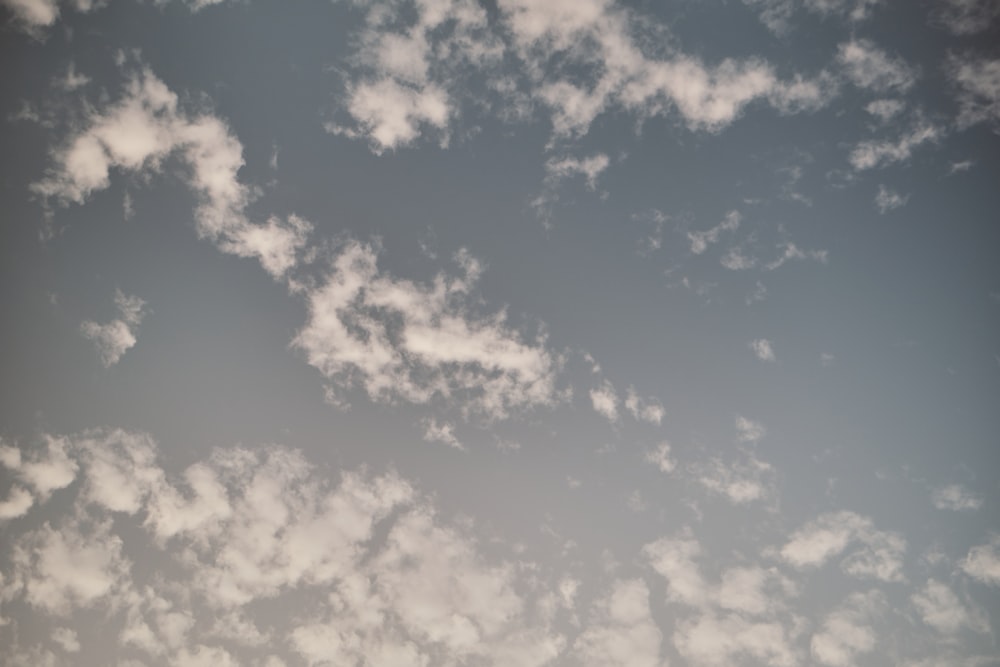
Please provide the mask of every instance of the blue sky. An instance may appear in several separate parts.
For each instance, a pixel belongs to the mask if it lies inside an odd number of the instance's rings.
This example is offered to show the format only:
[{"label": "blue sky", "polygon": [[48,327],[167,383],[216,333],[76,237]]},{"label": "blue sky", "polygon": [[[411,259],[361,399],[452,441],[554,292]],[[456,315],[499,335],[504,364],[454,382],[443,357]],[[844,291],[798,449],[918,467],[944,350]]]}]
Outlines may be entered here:
[{"label": "blue sky", "polygon": [[0,374],[0,652],[8,665],[719,665],[996,666],[1000,575],[1000,270],[996,261],[1000,114],[1000,5],[994,0],[785,0],[618,2],[607,0],[440,0],[357,2],[2,0],[0,170],[3,195]]}]

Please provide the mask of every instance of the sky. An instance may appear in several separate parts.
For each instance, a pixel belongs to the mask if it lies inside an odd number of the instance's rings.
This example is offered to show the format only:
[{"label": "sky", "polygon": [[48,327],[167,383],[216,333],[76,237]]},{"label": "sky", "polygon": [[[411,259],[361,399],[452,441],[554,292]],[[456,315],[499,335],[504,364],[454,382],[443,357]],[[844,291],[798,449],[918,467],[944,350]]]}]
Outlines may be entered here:
[{"label": "sky", "polygon": [[995,0],[304,0],[0,0],[0,311],[0,662],[4,665],[486,666],[987,667],[1000,665],[1000,186],[1000,3]]}]

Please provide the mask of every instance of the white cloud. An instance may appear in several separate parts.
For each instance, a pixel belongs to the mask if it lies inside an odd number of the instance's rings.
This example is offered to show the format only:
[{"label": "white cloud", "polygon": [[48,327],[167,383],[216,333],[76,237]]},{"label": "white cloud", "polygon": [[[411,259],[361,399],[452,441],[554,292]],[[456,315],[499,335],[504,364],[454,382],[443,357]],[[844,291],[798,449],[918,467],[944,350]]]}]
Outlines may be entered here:
[{"label": "white cloud", "polygon": [[96,522],[74,517],[62,521],[53,528],[49,523],[20,537],[16,542],[11,543],[11,559],[13,566],[13,578],[20,583],[25,601],[31,605],[49,614],[63,616],[78,608],[88,608],[107,600],[126,581],[130,564],[122,555],[122,540],[111,532],[111,521]]},{"label": "white cloud", "polygon": [[788,633],[783,625],[777,622],[755,622],[736,614],[705,613],[693,619],[680,622],[672,637],[677,650],[691,665],[710,667],[723,667],[727,665],[744,664],[743,660],[750,659],[759,664],[773,665],[777,667],[790,667],[799,663]]},{"label": "white cloud", "polygon": [[795,243],[787,242],[780,246],[783,249],[780,255],[769,263],[764,266],[766,270],[771,271],[779,268],[790,261],[798,261],[813,260],[825,264],[828,260],[828,254],[826,250],[802,250]]},{"label": "white cloud", "polygon": [[982,506],[983,502],[982,498],[960,484],[952,484],[934,489],[931,499],[933,504],[937,509],[957,511],[970,510],[977,510]]},{"label": "white cloud", "polygon": [[[527,561],[505,562],[493,546],[482,548],[469,523],[440,519],[430,500],[393,473],[343,472],[338,482],[294,450],[276,447],[218,449],[177,476],[160,467],[155,443],[146,435],[121,431],[94,431],[62,440],[82,479],[65,502],[49,507],[51,520],[38,528],[5,533],[0,594],[3,603],[27,604],[18,622],[37,624],[41,632],[54,616],[61,622],[51,628],[54,644],[66,652],[85,651],[93,636],[72,612],[78,609],[99,610],[106,654],[140,656],[159,664],[243,664],[231,647],[258,647],[283,640],[306,664],[486,664],[514,667],[547,665],[566,650],[567,640],[553,628],[549,598],[571,605],[576,592],[566,577]],[[643,601],[630,586],[616,587],[595,613],[595,622],[576,644],[581,655],[620,657],[625,662],[659,646],[659,631],[650,618],[635,615]],[[279,621],[260,602],[278,599],[297,608],[295,615]],[[152,572],[129,565],[138,555],[156,565]],[[24,649],[24,656],[40,657],[40,647]],[[110,488],[134,480],[133,489]]]},{"label": "white cloud", "polygon": [[671,446],[669,442],[663,441],[654,449],[647,451],[645,455],[645,461],[657,467],[661,472],[668,473],[672,472],[676,467],[676,461],[671,456]]},{"label": "white cloud", "polygon": [[664,664],[660,658],[661,633],[652,617],[649,602],[649,591],[647,585],[640,579],[614,581],[610,594],[595,603],[591,622],[574,643],[573,652],[578,664],[596,667],[659,667]]},{"label": "white cloud", "polygon": [[966,128],[981,122],[1000,122],[1000,59],[994,60],[953,57],[949,59],[947,70],[950,81],[958,89],[957,100],[959,105],[958,126]]},{"label": "white cloud", "polygon": [[322,283],[305,291],[310,317],[292,344],[306,353],[308,362],[343,391],[359,385],[372,400],[388,402],[403,401],[424,405],[437,398],[460,406],[465,416],[477,415],[492,420],[506,418],[513,411],[552,405],[562,398],[554,385],[560,361],[546,350],[543,335],[530,343],[507,325],[504,311],[487,316],[476,316],[468,298],[482,267],[463,250],[456,257],[464,275],[452,278],[439,273],[429,285],[396,278],[378,269],[376,248],[351,240],[340,250]]},{"label": "white cloud", "polygon": [[695,607],[702,607],[709,603],[711,595],[710,587],[702,576],[697,560],[701,555],[701,545],[687,532],[675,538],[662,538],[645,546],[642,552],[653,570],[666,580],[667,592],[667,600]]},{"label": "white cloud", "polygon": [[77,633],[71,629],[63,627],[59,627],[52,631],[52,639],[62,650],[68,653],[77,653],[80,649],[80,644],[78,638]]},{"label": "white cloud", "polygon": [[609,381],[605,380],[601,386],[595,389],[590,390],[589,394],[591,399],[592,409],[612,423],[617,423],[619,418],[618,409],[619,400],[616,392],[613,386]]},{"label": "white cloud", "polygon": [[908,202],[910,195],[903,195],[880,184],[875,199],[875,204],[880,214],[884,214],[892,210],[902,207]]},{"label": "white cloud", "polygon": [[854,169],[860,171],[907,161],[911,156],[914,150],[925,143],[935,143],[943,137],[943,131],[936,126],[925,122],[920,122],[909,131],[900,136],[896,142],[881,140],[869,140],[858,143],[851,152],[849,160]]},{"label": "white cloud", "polygon": [[461,450],[465,449],[464,445],[458,440],[454,433],[455,425],[448,422],[439,422],[433,418],[427,418],[421,421],[424,430],[423,439],[428,442],[441,442],[453,448]]},{"label": "white cloud", "polygon": [[873,101],[866,105],[865,110],[871,115],[876,117],[884,124],[901,113],[905,108],[905,103],[900,100],[894,99],[879,99]]},{"label": "white cloud", "polygon": [[877,530],[870,519],[848,511],[842,511],[824,514],[795,532],[781,550],[780,555],[786,562],[799,569],[818,567],[847,550],[850,545],[857,543],[859,547],[851,551],[841,562],[841,568],[846,574],[861,578],[871,578],[883,581],[902,581],[903,558],[906,548],[906,541],[898,534]]},{"label": "white cloud", "polygon": [[353,137],[365,137],[376,154],[409,146],[428,130],[447,143],[450,125],[460,112],[461,100],[455,100],[456,89],[461,91],[462,67],[486,67],[500,56],[501,45],[489,30],[486,11],[473,0],[424,0],[416,2],[373,3],[367,6],[365,27],[357,38],[362,47],[354,59],[354,70],[347,83],[344,108],[350,118],[349,124],[330,123],[326,126],[329,131]]},{"label": "white cloud", "polygon": [[737,432],[737,437],[740,442],[744,442],[755,443],[762,439],[766,433],[766,429],[762,423],[737,415],[735,424]]},{"label": "white cloud", "polygon": [[588,190],[596,190],[598,176],[609,166],[610,160],[606,154],[600,153],[583,159],[568,157],[560,159],[550,159],[545,163],[546,178],[555,183],[580,174],[585,177]]},{"label": "white cloud", "polygon": [[981,32],[987,29],[1000,14],[1000,3],[995,0],[938,0],[938,12],[934,17],[955,35],[969,35]]},{"label": "white cloud", "polygon": [[116,289],[115,302],[120,317],[105,324],[101,324],[88,320],[81,323],[81,333],[95,343],[103,365],[109,367],[117,363],[125,353],[135,345],[138,328],[146,314],[145,301],[135,296],[128,296]]},{"label": "white cloud", "polygon": [[698,482],[709,491],[721,495],[734,504],[743,505],[754,502],[774,499],[776,495],[775,471],[772,465],[756,458],[751,452],[741,451],[738,460],[725,461],[720,457],[713,457],[707,461],[692,466],[691,471]]},{"label": "white cloud", "polygon": [[3,0],[2,2],[14,15],[18,23],[29,33],[38,33],[39,29],[50,26],[55,23],[59,16],[59,9],[57,0]]},{"label": "white cloud", "polygon": [[878,634],[872,626],[885,606],[884,596],[876,590],[866,594],[860,593],[852,593],[839,608],[828,615],[819,631],[812,636],[810,647],[812,656],[821,663],[835,667],[847,667],[858,664],[858,656],[870,653],[875,647]]},{"label": "white cloud", "polygon": [[881,4],[884,0],[743,0],[745,4],[759,9],[759,18],[772,32],[778,35],[785,35],[791,28],[791,18],[799,7],[813,13],[823,16],[838,15],[852,22],[858,22],[863,21],[870,17],[873,8]]},{"label": "white cloud", "polygon": [[222,120],[212,115],[187,115],[179,107],[178,96],[149,70],[143,70],[129,78],[122,98],[102,111],[90,113],[85,124],[56,153],[55,164],[44,179],[32,185],[33,190],[48,201],[83,203],[91,194],[109,188],[111,171],[115,170],[146,175],[158,172],[167,159],[176,154],[188,167],[188,183],[199,199],[195,216],[199,235],[212,241],[221,251],[243,257],[255,257],[272,276],[280,278],[296,263],[296,254],[304,245],[311,228],[308,222],[293,215],[284,220],[273,217],[263,224],[252,223],[246,216],[246,209],[252,198],[251,190],[238,181],[238,172],[243,165],[242,146]]},{"label": "white cloud", "polygon": [[966,574],[983,583],[1000,587],[1000,537],[994,537],[989,543],[971,548],[961,565]]},{"label": "white cloud", "polygon": [[652,397],[646,398],[639,397],[634,388],[630,386],[627,391],[625,403],[626,409],[633,418],[638,421],[644,421],[651,424],[660,425],[665,414],[665,411],[660,401]]},{"label": "white cloud", "polygon": [[929,579],[923,588],[912,595],[910,599],[924,623],[944,634],[953,635],[957,634],[964,628],[981,633],[988,633],[990,629],[988,617],[982,609],[964,602],[946,585],[933,579]]},{"label": "white cloud", "polygon": [[759,360],[767,362],[774,362],[776,359],[771,342],[767,339],[755,339],[749,343],[749,346]]},{"label": "white cloud", "polygon": [[724,232],[735,231],[739,226],[743,216],[737,211],[734,210],[727,213],[723,221],[708,230],[697,232],[689,232],[687,235],[691,245],[691,252],[697,255],[705,252],[709,246],[718,242],[720,235]]},{"label": "white cloud", "polygon": [[881,93],[893,92],[904,92],[913,86],[918,76],[918,71],[899,58],[891,56],[874,45],[870,40],[856,39],[838,46],[838,60],[844,68],[847,76],[854,85]]}]

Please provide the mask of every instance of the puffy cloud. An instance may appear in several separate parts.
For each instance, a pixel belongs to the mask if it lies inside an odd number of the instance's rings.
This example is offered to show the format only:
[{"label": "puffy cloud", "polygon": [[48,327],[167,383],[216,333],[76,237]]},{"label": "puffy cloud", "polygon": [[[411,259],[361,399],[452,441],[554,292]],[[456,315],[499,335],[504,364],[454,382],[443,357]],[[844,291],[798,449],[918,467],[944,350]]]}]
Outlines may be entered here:
[{"label": "puffy cloud", "polygon": [[[575,584],[549,575],[536,563],[506,561],[481,546],[468,524],[440,519],[429,499],[393,473],[342,472],[338,481],[293,450],[279,447],[221,449],[178,474],[168,473],[159,463],[156,445],[147,435],[118,431],[93,431],[62,440],[79,469],[82,483],[74,485],[69,504],[49,507],[53,519],[39,528],[8,533],[0,559],[0,601],[27,603],[22,620],[43,629],[55,617],[51,640],[65,652],[83,651],[94,636],[72,611],[97,608],[102,614],[102,637],[110,656],[138,655],[162,664],[248,664],[242,646],[263,660],[259,646],[285,644],[307,664],[424,665],[487,664],[510,667],[547,665],[566,650],[566,639],[552,627],[553,609],[546,600],[573,600]],[[596,613],[589,640],[577,642],[581,655],[618,656],[625,661],[659,646],[659,631],[649,617],[636,616],[639,600],[629,588],[613,590]],[[293,618],[276,621],[264,602],[279,598],[300,608]],[[38,664],[45,647],[20,649],[30,664]],[[153,574],[129,563],[141,558],[157,564]]]},{"label": "puffy cloud", "polygon": [[573,652],[578,664],[596,667],[659,667],[666,664],[660,659],[661,632],[653,620],[649,604],[649,589],[641,579],[615,581],[610,593],[595,604],[592,621],[574,643]]},{"label": "puffy cloud", "polygon": [[767,339],[755,339],[749,343],[749,346],[759,360],[767,362],[774,362],[776,359],[771,342]]},{"label": "puffy cloud", "polygon": [[618,412],[619,398],[613,386],[609,381],[605,380],[601,386],[595,389],[591,389],[589,393],[593,410],[613,423],[617,423],[619,416]]},{"label": "puffy cloud", "polygon": [[392,402],[401,400],[422,405],[438,398],[458,404],[467,416],[476,415],[492,420],[506,418],[513,411],[555,404],[561,397],[555,386],[560,361],[546,350],[544,336],[530,343],[507,325],[504,311],[485,317],[474,315],[468,298],[482,267],[464,251],[456,255],[464,274],[453,279],[441,274],[425,285],[394,277],[378,269],[376,248],[351,240],[340,251],[322,283],[305,291],[310,318],[294,339],[294,346],[305,352],[308,362],[340,389],[360,386],[372,400]]},{"label": "puffy cloud", "polygon": [[966,128],[981,122],[997,122],[1000,118],[1000,59],[994,60],[953,57],[949,60],[947,69],[949,78],[958,91],[957,100],[960,108],[957,122],[960,127]]},{"label": "puffy cloud", "polygon": [[102,325],[88,319],[81,324],[81,333],[95,343],[103,365],[109,367],[117,363],[124,354],[135,345],[139,326],[145,315],[145,301],[135,296],[127,296],[120,290],[116,290],[115,301],[120,317]]},{"label": "puffy cloud", "polygon": [[3,0],[2,4],[8,8],[14,15],[19,24],[30,33],[38,33],[38,31],[55,23],[59,16],[59,9],[57,0]]},{"label": "puffy cloud", "polygon": [[795,532],[781,550],[780,555],[786,562],[799,569],[821,566],[832,558],[841,555],[852,543],[860,543],[860,547],[850,552],[841,563],[841,568],[849,575],[862,578],[872,578],[884,581],[899,581],[903,580],[902,567],[907,542],[898,534],[877,530],[870,519],[848,511],[840,511],[822,515]]},{"label": "puffy cloud", "polygon": [[892,210],[902,207],[908,202],[910,195],[903,195],[880,184],[875,199],[875,204],[880,214],[884,214]]},{"label": "puffy cloud", "polygon": [[701,607],[709,602],[711,594],[709,586],[703,578],[697,561],[702,552],[700,543],[687,531],[674,539],[665,537],[643,547],[643,554],[654,571],[666,580],[668,600],[690,606]]},{"label": "puffy cloud", "polygon": [[221,251],[239,256],[257,258],[272,276],[281,278],[296,262],[296,254],[304,245],[312,225],[293,215],[284,220],[273,217],[261,224],[249,221],[245,210],[252,197],[250,189],[238,181],[238,172],[243,165],[242,146],[222,120],[209,114],[188,115],[180,108],[177,95],[149,70],[143,70],[130,77],[120,100],[99,112],[91,112],[84,124],[55,155],[55,164],[44,179],[34,184],[31,189],[48,201],[83,203],[91,194],[109,187],[112,170],[141,174],[156,173],[170,156],[179,156],[188,167],[188,183],[198,196],[196,219],[199,236],[212,240]]},{"label": "puffy cloud", "polygon": [[878,635],[873,626],[886,604],[883,595],[876,590],[866,593],[852,593],[840,607],[828,615],[819,631],[813,635],[810,644],[811,654],[820,663],[837,667],[844,667],[857,664],[858,656],[870,653],[875,647]]},{"label": "puffy cloud", "polygon": [[909,131],[903,134],[894,142],[882,140],[870,140],[861,142],[850,152],[849,161],[854,169],[860,171],[907,161],[911,156],[914,150],[925,143],[935,143],[943,137],[944,132],[938,126],[925,122],[920,122]]},{"label": "puffy cloud", "polygon": [[24,600],[34,607],[52,615],[67,615],[75,608],[88,608],[108,599],[127,581],[130,564],[122,555],[122,539],[111,533],[111,521],[91,521],[74,517],[53,526],[48,523],[20,537],[12,546],[10,557],[12,565],[12,577],[23,591]]},{"label": "puffy cloud", "polygon": [[726,665],[740,664],[748,658],[763,664],[785,667],[799,664],[787,630],[780,622],[755,622],[734,614],[722,615],[714,613],[708,613],[680,622],[672,637],[678,652],[694,665],[709,667],[722,667]]},{"label": "puffy cloud", "polygon": [[952,635],[959,633],[963,628],[982,633],[988,633],[990,629],[988,617],[983,610],[971,604],[964,603],[947,585],[930,578],[922,589],[911,595],[911,601],[925,623],[942,633]]},{"label": "puffy cloud", "polygon": [[858,39],[839,45],[837,59],[843,67],[848,78],[856,86],[872,90],[879,93],[893,92],[905,92],[914,85],[918,75],[917,70],[906,64],[901,58],[891,56],[874,45],[870,40]]},{"label": "puffy cloud", "polygon": [[983,504],[982,498],[960,484],[952,484],[934,489],[931,498],[933,504],[937,509],[957,511],[972,510],[978,510]]},{"label": "puffy cloud", "polygon": [[1000,587],[1000,537],[994,537],[989,543],[973,547],[962,562],[961,567],[968,575],[981,582]]}]

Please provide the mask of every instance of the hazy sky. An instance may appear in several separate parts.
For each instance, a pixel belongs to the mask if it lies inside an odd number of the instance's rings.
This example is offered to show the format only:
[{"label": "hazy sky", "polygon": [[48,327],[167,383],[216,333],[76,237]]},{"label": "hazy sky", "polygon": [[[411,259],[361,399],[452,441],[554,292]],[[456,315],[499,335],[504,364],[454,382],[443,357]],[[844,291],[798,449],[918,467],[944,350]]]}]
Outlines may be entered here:
[{"label": "hazy sky", "polygon": [[984,667],[1000,665],[1000,8],[997,0],[423,0],[279,2],[275,0],[0,0],[0,185],[3,197],[0,256],[0,663],[7,665],[691,666]]}]

